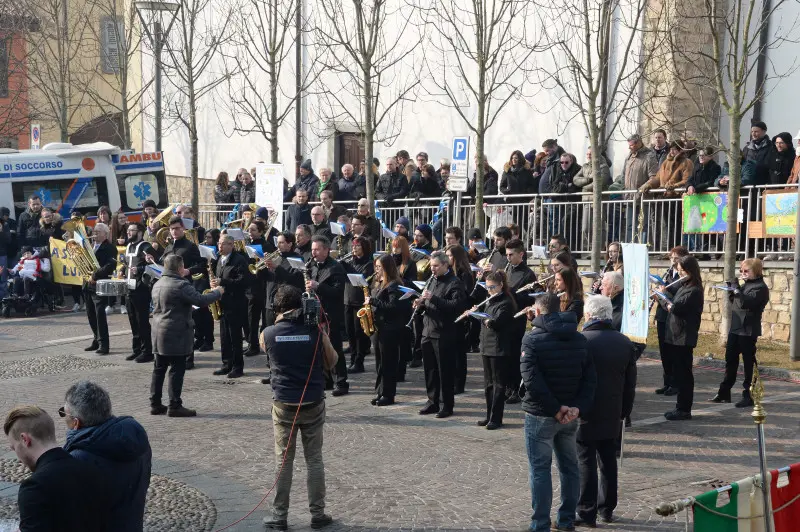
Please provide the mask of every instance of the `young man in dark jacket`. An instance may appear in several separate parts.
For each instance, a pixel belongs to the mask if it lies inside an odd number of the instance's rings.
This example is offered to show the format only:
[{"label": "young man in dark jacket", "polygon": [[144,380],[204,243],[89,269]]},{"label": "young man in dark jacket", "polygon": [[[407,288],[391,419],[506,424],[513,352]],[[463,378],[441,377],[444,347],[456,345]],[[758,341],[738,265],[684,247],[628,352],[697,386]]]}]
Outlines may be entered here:
[{"label": "young man in dark jacket", "polygon": [[18,238],[20,247],[27,245],[34,247],[41,247],[48,244],[47,240],[42,237],[40,225],[39,221],[41,216],[42,204],[41,196],[34,194],[29,197],[28,202],[28,208],[20,214],[18,221]]},{"label": "young man in dark jacket", "polygon": [[127,416],[113,417],[110,398],[106,390],[91,381],[79,381],[66,391],[64,409],[59,411],[65,421],[68,430],[64,450],[79,461],[96,466],[108,480],[108,494],[110,498],[111,522],[115,531],[126,532],[140,532],[143,527],[146,494],[150,483],[152,454],[146,431],[134,418]]},{"label": "young man in dark jacket", "polygon": [[592,359],[587,350],[585,337],[577,332],[577,323],[574,313],[560,313],[560,300],[555,294],[547,293],[538,296],[534,308],[527,313],[533,320],[533,327],[523,339],[520,366],[526,392],[522,405],[525,414],[525,438],[528,457],[533,511],[530,531],[549,531],[552,494],[551,470],[552,450],[556,453],[561,480],[561,503],[555,525],[562,530],[572,530],[579,495],[580,483],[576,445],[577,419],[579,415],[588,413],[593,403],[596,385],[596,375]]},{"label": "young man in dark jacket", "polygon": [[[587,348],[597,374],[597,384],[593,405],[588,413],[582,413],[577,434],[577,444],[581,475],[581,486],[576,525],[584,524],[595,527],[598,511],[602,521],[607,523],[612,521],[617,502],[617,473],[616,450],[621,421],[629,415],[633,406],[636,383],[636,347],[627,337],[615,330],[612,321],[612,301],[606,296],[593,296],[586,302],[583,334],[587,341]],[[598,498],[598,460],[600,468],[600,489]]]},{"label": "young man in dark jacket", "polygon": [[744,367],[743,398],[734,406],[742,408],[754,405],[749,390],[752,378],[753,367],[756,363],[756,343],[761,333],[761,320],[764,309],[769,300],[769,289],[763,280],[761,259],[747,259],[741,263],[740,272],[744,284],[740,286],[738,278],[728,283],[734,290],[728,293],[731,312],[729,331],[727,341],[725,375],[717,394],[711,401],[718,403],[731,402],[731,389],[735,383],[739,362],[739,354],[741,353]]},{"label": "young man in dark jacket", "polygon": [[409,184],[405,176],[398,171],[396,158],[391,157],[386,160],[386,173],[382,174],[377,182],[375,190],[375,198],[388,201],[406,197],[409,190]]}]

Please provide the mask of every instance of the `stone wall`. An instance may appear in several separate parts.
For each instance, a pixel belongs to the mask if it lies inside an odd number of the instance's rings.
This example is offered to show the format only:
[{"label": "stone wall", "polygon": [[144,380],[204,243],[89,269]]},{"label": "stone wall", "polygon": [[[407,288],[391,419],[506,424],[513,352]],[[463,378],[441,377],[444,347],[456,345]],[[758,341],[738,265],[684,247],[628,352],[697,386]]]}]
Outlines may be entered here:
[{"label": "stone wall", "polygon": [[[192,191],[192,185],[191,178],[187,176],[181,176],[167,175],[166,179],[167,183],[169,203],[191,203]],[[199,204],[214,204],[213,194],[215,179],[199,178]]]}]

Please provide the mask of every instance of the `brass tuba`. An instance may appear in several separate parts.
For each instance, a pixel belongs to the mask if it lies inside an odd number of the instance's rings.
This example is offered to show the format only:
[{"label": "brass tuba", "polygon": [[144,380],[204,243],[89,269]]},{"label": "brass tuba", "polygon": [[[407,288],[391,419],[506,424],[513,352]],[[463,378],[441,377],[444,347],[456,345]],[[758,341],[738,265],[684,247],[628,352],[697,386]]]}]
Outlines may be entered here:
[{"label": "brass tuba", "polygon": [[[168,246],[169,232],[169,220],[172,215],[177,204],[171,204],[155,217],[152,221],[157,222],[160,226],[153,238],[152,241],[158,244],[162,250]],[[149,235],[149,226],[147,234]]]},{"label": "brass tuba", "polygon": [[68,240],[65,245],[66,251],[70,258],[75,264],[78,271],[85,281],[91,279],[94,273],[101,268],[92,250],[87,247],[85,234],[81,234],[80,229],[76,228],[75,233],[79,234],[83,242],[73,239]]},{"label": "brass tuba", "polygon": [[[374,316],[372,306],[366,303],[357,313],[357,317],[359,318],[362,329],[367,336],[373,335],[376,331],[376,327],[374,321]],[[369,297],[368,287],[362,286],[365,298]]]}]

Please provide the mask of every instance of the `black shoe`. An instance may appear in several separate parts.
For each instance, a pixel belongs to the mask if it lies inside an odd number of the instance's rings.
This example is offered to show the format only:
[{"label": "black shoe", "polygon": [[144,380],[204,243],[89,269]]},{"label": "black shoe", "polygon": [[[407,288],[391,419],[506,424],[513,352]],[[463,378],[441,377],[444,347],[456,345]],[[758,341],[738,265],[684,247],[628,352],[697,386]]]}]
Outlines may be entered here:
[{"label": "black shoe", "polygon": [[167,413],[168,409],[165,405],[161,404],[157,405],[155,405],[151,406],[151,412],[150,410],[151,415],[162,415],[166,413]]},{"label": "black shoe", "polygon": [[262,521],[266,528],[274,530],[288,530],[288,523],[286,519],[264,518]]},{"label": "black shoe", "polygon": [[388,398],[383,396],[376,402],[376,406],[386,406],[393,405],[395,402],[393,398]]},{"label": "black shoe", "polygon": [[551,525],[551,530],[554,531],[569,531],[571,532],[575,530],[575,526],[562,526],[554,523],[552,524]]},{"label": "black shoe", "polygon": [[409,367],[412,368],[417,368],[422,366],[422,361],[420,360],[413,360],[409,363]]},{"label": "black shoe", "polygon": [[489,421],[488,419],[483,419],[485,420],[480,420],[476,422],[476,425],[482,427],[484,427],[488,425]]},{"label": "black shoe", "polygon": [[126,362],[127,361],[131,361],[137,358],[139,355],[138,353],[134,352],[125,357]]},{"label": "black shoe", "polygon": [[332,392],[332,396],[337,397],[345,395],[349,393],[349,388],[345,388],[337,387]]},{"label": "black shoe", "polygon": [[260,350],[258,349],[249,349],[245,351],[244,351],[243,355],[247,357],[249,357],[256,356],[260,354]]},{"label": "black shoe", "polygon": [[521,402],[521,399],[517,393],[513,393],[513,394],[506,398],[505,403],[508,404],[516,404]]},{"label": "black shoe", "polygon": [[263,384],[267,385],[271,383],[271,378],[269,377],[265,378],[262,378],[260,382]]},{"label": "black shoe", "polygon": [[205,352],[212,351],[213,349],[213,344],[209,343],[203,343],[198,349],[197,347],[197,351],[201,352]]},{"label": "black shoe", "polygon": [[666,385],[661,388],[656,389],[655,392],[656,394],[663,395],[669,388],[670,387]]},{"label": "black shoe", "polygon": [[195,365],[193,361],[187,361],[185,365],[185,368],[187,371],[195,368]]},{"label": "black shoe", "polygon": [[430,404],[432,405],[428,405],[423,408],[419,410],[419,415],[426,415],[435,414],[439,412],[439,407],[438,405]]},{"label": "black shoe", "polygon": [[624,424],[625,428],[629,428],[632,427],[632,421],[630,417],[629,416],[625,418]]},{"label": "black shoe", "polygon": [[107,346],[101,346],[94,352],[97,354],[101,355],[105,355],[109,354],[109,347]]},{"label": "black shoe", "polygon": [[360,373],[364,373],[365,369],[363,364],[355,364],[348,367],[348,373],[354,373],[352,374]]},{"label": "black shoe", "polygon": [[591,528],[595,528],[597,527],[596,522],[585,520],[581,518],[576,518],[574,522],[574,526],[577,527]]},{"label": "black shoe", "polygon": [[146,363],[154,361],[154,355],[150,354],[141,354],[134,360],[138,363]]},{"label": "black shoe", "polygon": [[213,375],[217,376],[226,375],[231,372],[231,368],[223,366],[223,367],[213,372]]},{"label": "black shoe", "polygon": [[682,411],[677,409],[674,410],[666,413],[665,412],[664,417],[668,420],[672,421],[681,420],[691,420],[692,418],[691,413]]},{"label": "black shoe", "polygon": [[227,378],[232,379],[239,378],[243,376],[243,370],[240,368],[234,368],[227,374]]},{"label": "black shoe", "polygon": [[614,514],[605,514],[607,515],[602,515],[600,516],[600,520],[604,523],[612,523],[616,521],[617,519],[612,515]]},{"label": "black shoe", "polygon": [[743,397],[741,400],[736,403],[735,402],[735,407],[740,408],[744,408],[754,406],[754,403],[750,397]]},{"label": "black shoe", "polygon": [[311,522],[311,529],[320,529],[330,525],[333,521],[332,517],[326,514],[321,515],[323,516],[312,517]]},{"label": "black shoe", "polygon": [[664,393],[665,396],[674,396],[678,394],[678,388],[674,387],[669,387]]},{"label": "black shoe", "polygon": [[502,427],[502,423],[490,422],[486,425],[486,430],[496,430]]},{"label": "black shoe", "polygon": [[448,409],[443,409],[438,412],[435,416],[437,418],[442,419],[447,418],[453,415],[453,411]]},{"label": "black shoe", "polygon": [[710,402],[715,403],[730,403],[731,401],[730,397],[724,397],[717,393],[714,397],[709,400]]},{"label": "black shoe", "polygon": [[99,342],[93,341],[88,347],[84,348],[85,353],[86,352],[95,351],[99,348]]},{"label": "black shoe", "polygon": [[195,410],[190,409],[180,406],[181,407],[174,408],[170,407],[167,412],[167,417],[195,417],[197,413]]},{"label": "black shoe", "polygon": [[203,340],[201,339],[196,339],[193,344],[193,349],[196,350],[202,345],[203,345]]},{"label": "black shoe", "polygon": [[376,406],[378,401],[380,398],[380,396],[376,396],[370,401],[371,405]]}]

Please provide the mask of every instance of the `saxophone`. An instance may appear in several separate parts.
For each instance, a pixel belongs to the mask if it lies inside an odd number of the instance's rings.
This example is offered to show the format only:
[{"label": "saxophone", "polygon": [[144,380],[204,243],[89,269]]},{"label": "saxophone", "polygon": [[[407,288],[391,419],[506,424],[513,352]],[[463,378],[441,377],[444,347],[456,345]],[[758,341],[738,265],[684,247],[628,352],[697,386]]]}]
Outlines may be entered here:
[{"label": "saxophone", "polygon": [[[357,317],[359,318],[362,329],[367,336],[370,336],[375,333],[377,329],[374,322],[374,316],[372,306],[366,303],[357,313]],[[369,291],[367,286],[363,286],[364,297],[369,298]]]},{"label": "saxophone", "polygon": [[[222,312],[220,301],[216,301],[208,305],[210,311],[214,320],[219,321],[221,317],[221,310]],[[208,269],[209,281],[216,279],[216,277],[213,272],[211,259],[209,259],[207,269]],[[206,289],[202,294],[206,294],[212,291],[212,289]]]}]

